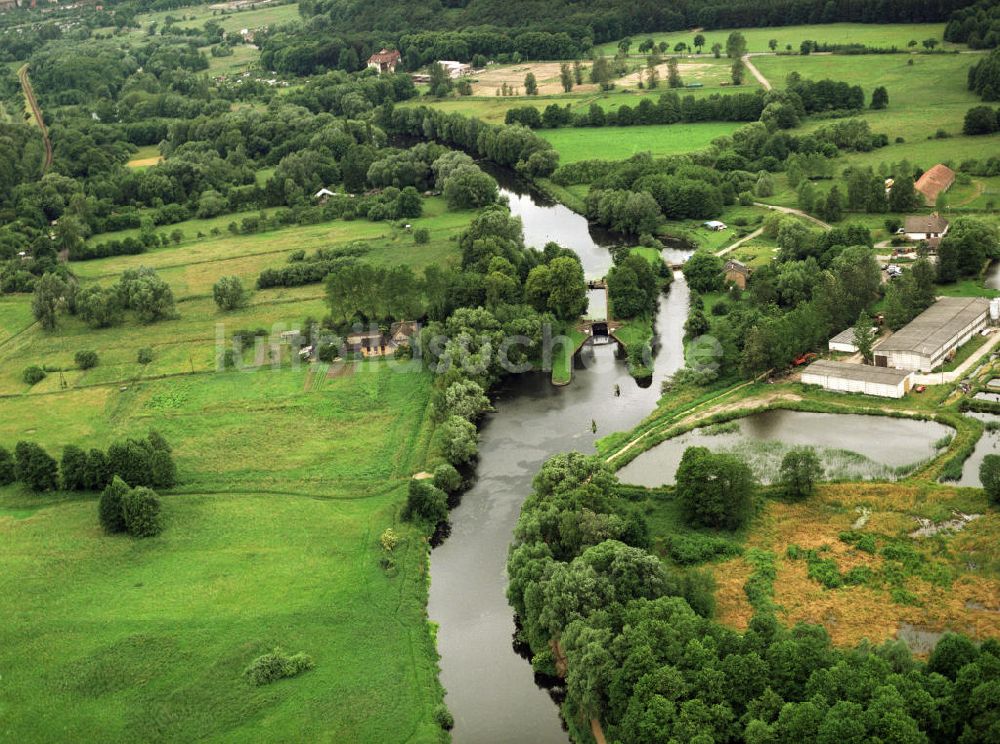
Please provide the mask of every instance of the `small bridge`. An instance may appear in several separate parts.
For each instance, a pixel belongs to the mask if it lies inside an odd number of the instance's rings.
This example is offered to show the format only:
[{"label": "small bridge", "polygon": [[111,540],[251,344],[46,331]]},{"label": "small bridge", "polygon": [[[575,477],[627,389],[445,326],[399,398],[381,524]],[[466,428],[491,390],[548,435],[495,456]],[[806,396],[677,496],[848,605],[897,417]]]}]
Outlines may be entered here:
[{"label": "small bridge", "polygon": [[584,322],[580,328],[588,337],[585,343],[601,344],[610,342],[609,304],[606,281],[602,280],[587,281],[588,306],[584,316]]}]

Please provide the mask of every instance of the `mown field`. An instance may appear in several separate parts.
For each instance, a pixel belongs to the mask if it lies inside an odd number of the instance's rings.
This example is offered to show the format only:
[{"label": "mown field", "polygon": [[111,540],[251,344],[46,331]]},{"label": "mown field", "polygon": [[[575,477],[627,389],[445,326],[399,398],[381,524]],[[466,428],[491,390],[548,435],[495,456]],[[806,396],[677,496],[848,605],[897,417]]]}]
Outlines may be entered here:
[{"label": "mown field", "polygon": [[703,148],[710,144],[713,139],[730,134],[742,125],[736,123],[714,122],[710,123],[662,125],[644,125],[624,127],[584,128],[568,128],[549,130],[539,130],[539,134],[549,141],[560,154],[560,162],[565,164],[590,159],[620,160],[641,152],[650,152],[655,156],[684,153]]},{"label": "mown field", "polygon": [[[783,52],[788,44],[797,52],[802,41],[807,39],[823,43],[850,44],[863,44],[869,46],[906,48],[909,40],[917,40],[919,49],[923,48],[920,44],[924,39],[935,38],[939,43],[939,48],[959,48],[963,47],[943,41],[944,24],[873,24],[836,23],[832,24],[789,26],[784,27],[737,29],[747,40],[748,51],[754,53],[770,51],[768,44],[771,39],[778,40],[778,50]],[[638,34],[632,38],[631,54],[637,54],[637,45],[647,38],[652,38],[655,42],[666,41],[671,52],[676,43],[683,42],[693,46],[693,39],[696,32],[680,31],[667,33]],[[711,56],[710,51],[713,44],[718,43],[724,47],[727,38],[733,29],[699,31],[706,39],[702,54]],[[600,53],[611,55],[618,52],[618,42],[611,42],[597,47]]]},{"label": "mown field", "polygon": [[[34,325],[28,295],[0,298],[0,444],[10,448],[20,439],[36,440],[58,458],[64,446],[98,447],[157,428],[173,445],[180,483],[163,496],[165,526],[162,536],[141,541],[105,535],[97,525],[96,493],[31,495],[14,486],[0,489],[0,658],[5,692],[0,707],[4,734],[29,743],[73,737],[105,741],[259,741],[262,736],[336,742],[439,741],[431,711],[441,698],[433,641],[426,625],[426,542],[399,515],[409,477],[426,466],[433,427],[427,414],[431,386],[427,373],[378,361],[346,366],[308,365],[215,372],[218,344],[239,328],[285,329],[325,313],[321,285],[255,292],[248,307],[223,315],[211,300],[211,283],[222,274],[238,274],[251,286],[260,267],[282,265],[290,251],[381,235],[370,260],[418,267],[455,260],[456,246],[449,238],[470,216],[467,212],[427,217],[434,239],[421,247],[385,223],[339,222],[243,237],[228,234],[140,255],[72,264],[84,283],[112,280],[129,265],[154,265],[174,287],[180,318],[144,326],[129,318],[123,326],[96,331],[69,317],[51,334]],[[253,689],[240,676],[251,660],[276,647],[313,656],[316,668],[296,678]],[[392,572],[380,567],[379,534],[392,525],[403,537]],[[19,378],[23,366],[34,363],[66,368],[29,389]],[[97,350],[102,362],[86,373],[73,369],[72,354],[84,348]],[[135,353],[147,345],[155,350],[152,364],[138,365]]]}]

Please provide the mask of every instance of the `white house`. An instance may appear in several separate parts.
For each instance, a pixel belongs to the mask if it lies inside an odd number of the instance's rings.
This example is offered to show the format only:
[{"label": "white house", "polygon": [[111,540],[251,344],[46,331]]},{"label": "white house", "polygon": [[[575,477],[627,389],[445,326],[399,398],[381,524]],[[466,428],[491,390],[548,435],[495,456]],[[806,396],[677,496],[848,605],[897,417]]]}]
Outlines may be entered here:
[{"label": "white house", "polygon": [[905,218],[902,232],[909,241],[936,241],[945,236],[949,228],[949,222],[935,212],[930,215],[909,216]]}]

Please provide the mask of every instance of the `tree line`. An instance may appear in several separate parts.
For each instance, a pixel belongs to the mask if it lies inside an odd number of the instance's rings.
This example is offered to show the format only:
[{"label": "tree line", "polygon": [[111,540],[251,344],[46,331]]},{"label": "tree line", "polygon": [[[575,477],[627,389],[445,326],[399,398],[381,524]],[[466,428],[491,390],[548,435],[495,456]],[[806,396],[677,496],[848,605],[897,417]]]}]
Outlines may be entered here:
[{"label": "tree line", "polygon": [[[600,721],[609,740],[625,742],[684,741],[825,742],[860,741],[875,737],[895,741],[981,741],[997,723],[990,692],[1000,681],[1000,644],[990,639],[978,647],[965,636],[945,635],[926,664],[916,661],[902,642],[890,641],[878,646],[865,643],[852,650],[834,650],[824,628],[810,625],[780,626],[770,597],[775,579],[773,556],[754,548],[745,558],[755,568],[745,588],[755,610],[748,630],[740,634],[713,621],[713,586],[708,574],[696,570],[676,571],[648,551],[650,534],[632,495],[599,458],[572,453],[553,457],[543,465],[522,508],[508,562],[508,598],[517,613],[521,638],[531,646],[535,671],[555,675],[554,642],[567,658],[565,718],[572,728],[588,728],[592,717]],[[692,448],[685,453],[671,497],[680,500],[684,516],[723,535],[752,504],[754,485],[745,465],[737,459]],[[783,483],[799,492],[816,476],[816,463],[805,453],[783,463]]]}]

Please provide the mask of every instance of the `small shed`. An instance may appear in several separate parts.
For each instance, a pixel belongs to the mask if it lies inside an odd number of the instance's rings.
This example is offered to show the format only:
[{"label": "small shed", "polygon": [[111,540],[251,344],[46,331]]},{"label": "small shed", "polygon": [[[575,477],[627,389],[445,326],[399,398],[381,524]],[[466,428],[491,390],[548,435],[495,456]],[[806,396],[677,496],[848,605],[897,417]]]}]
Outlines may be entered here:
[{"label": "small shed", "polygon": [[329,199],[331,197],[336,193],[326,188],[321,188],[313,197],[321,204],[325,204]]},{"label": "small shed", "polygon": [[721,231],[727,229],[727,225],[721,221],[715,220],[710,220],[703,223],[703,226],[711,230],[716,231]]},{"label": "small shed", "polygon": [[802,373],[801,383],[821,386],[827,390],[851,393],[858,393],[880,397],[901,398],[910,390],[912,379],[912,372],[908,371],[828,360],[818,360],[807,367]]},{"label": "small shed", "polygon": [[858,353],[858,348],[854,341],[854,330],[852,326],[837,334],[829,340],[828,347],[830,351],[846,353]]}]

